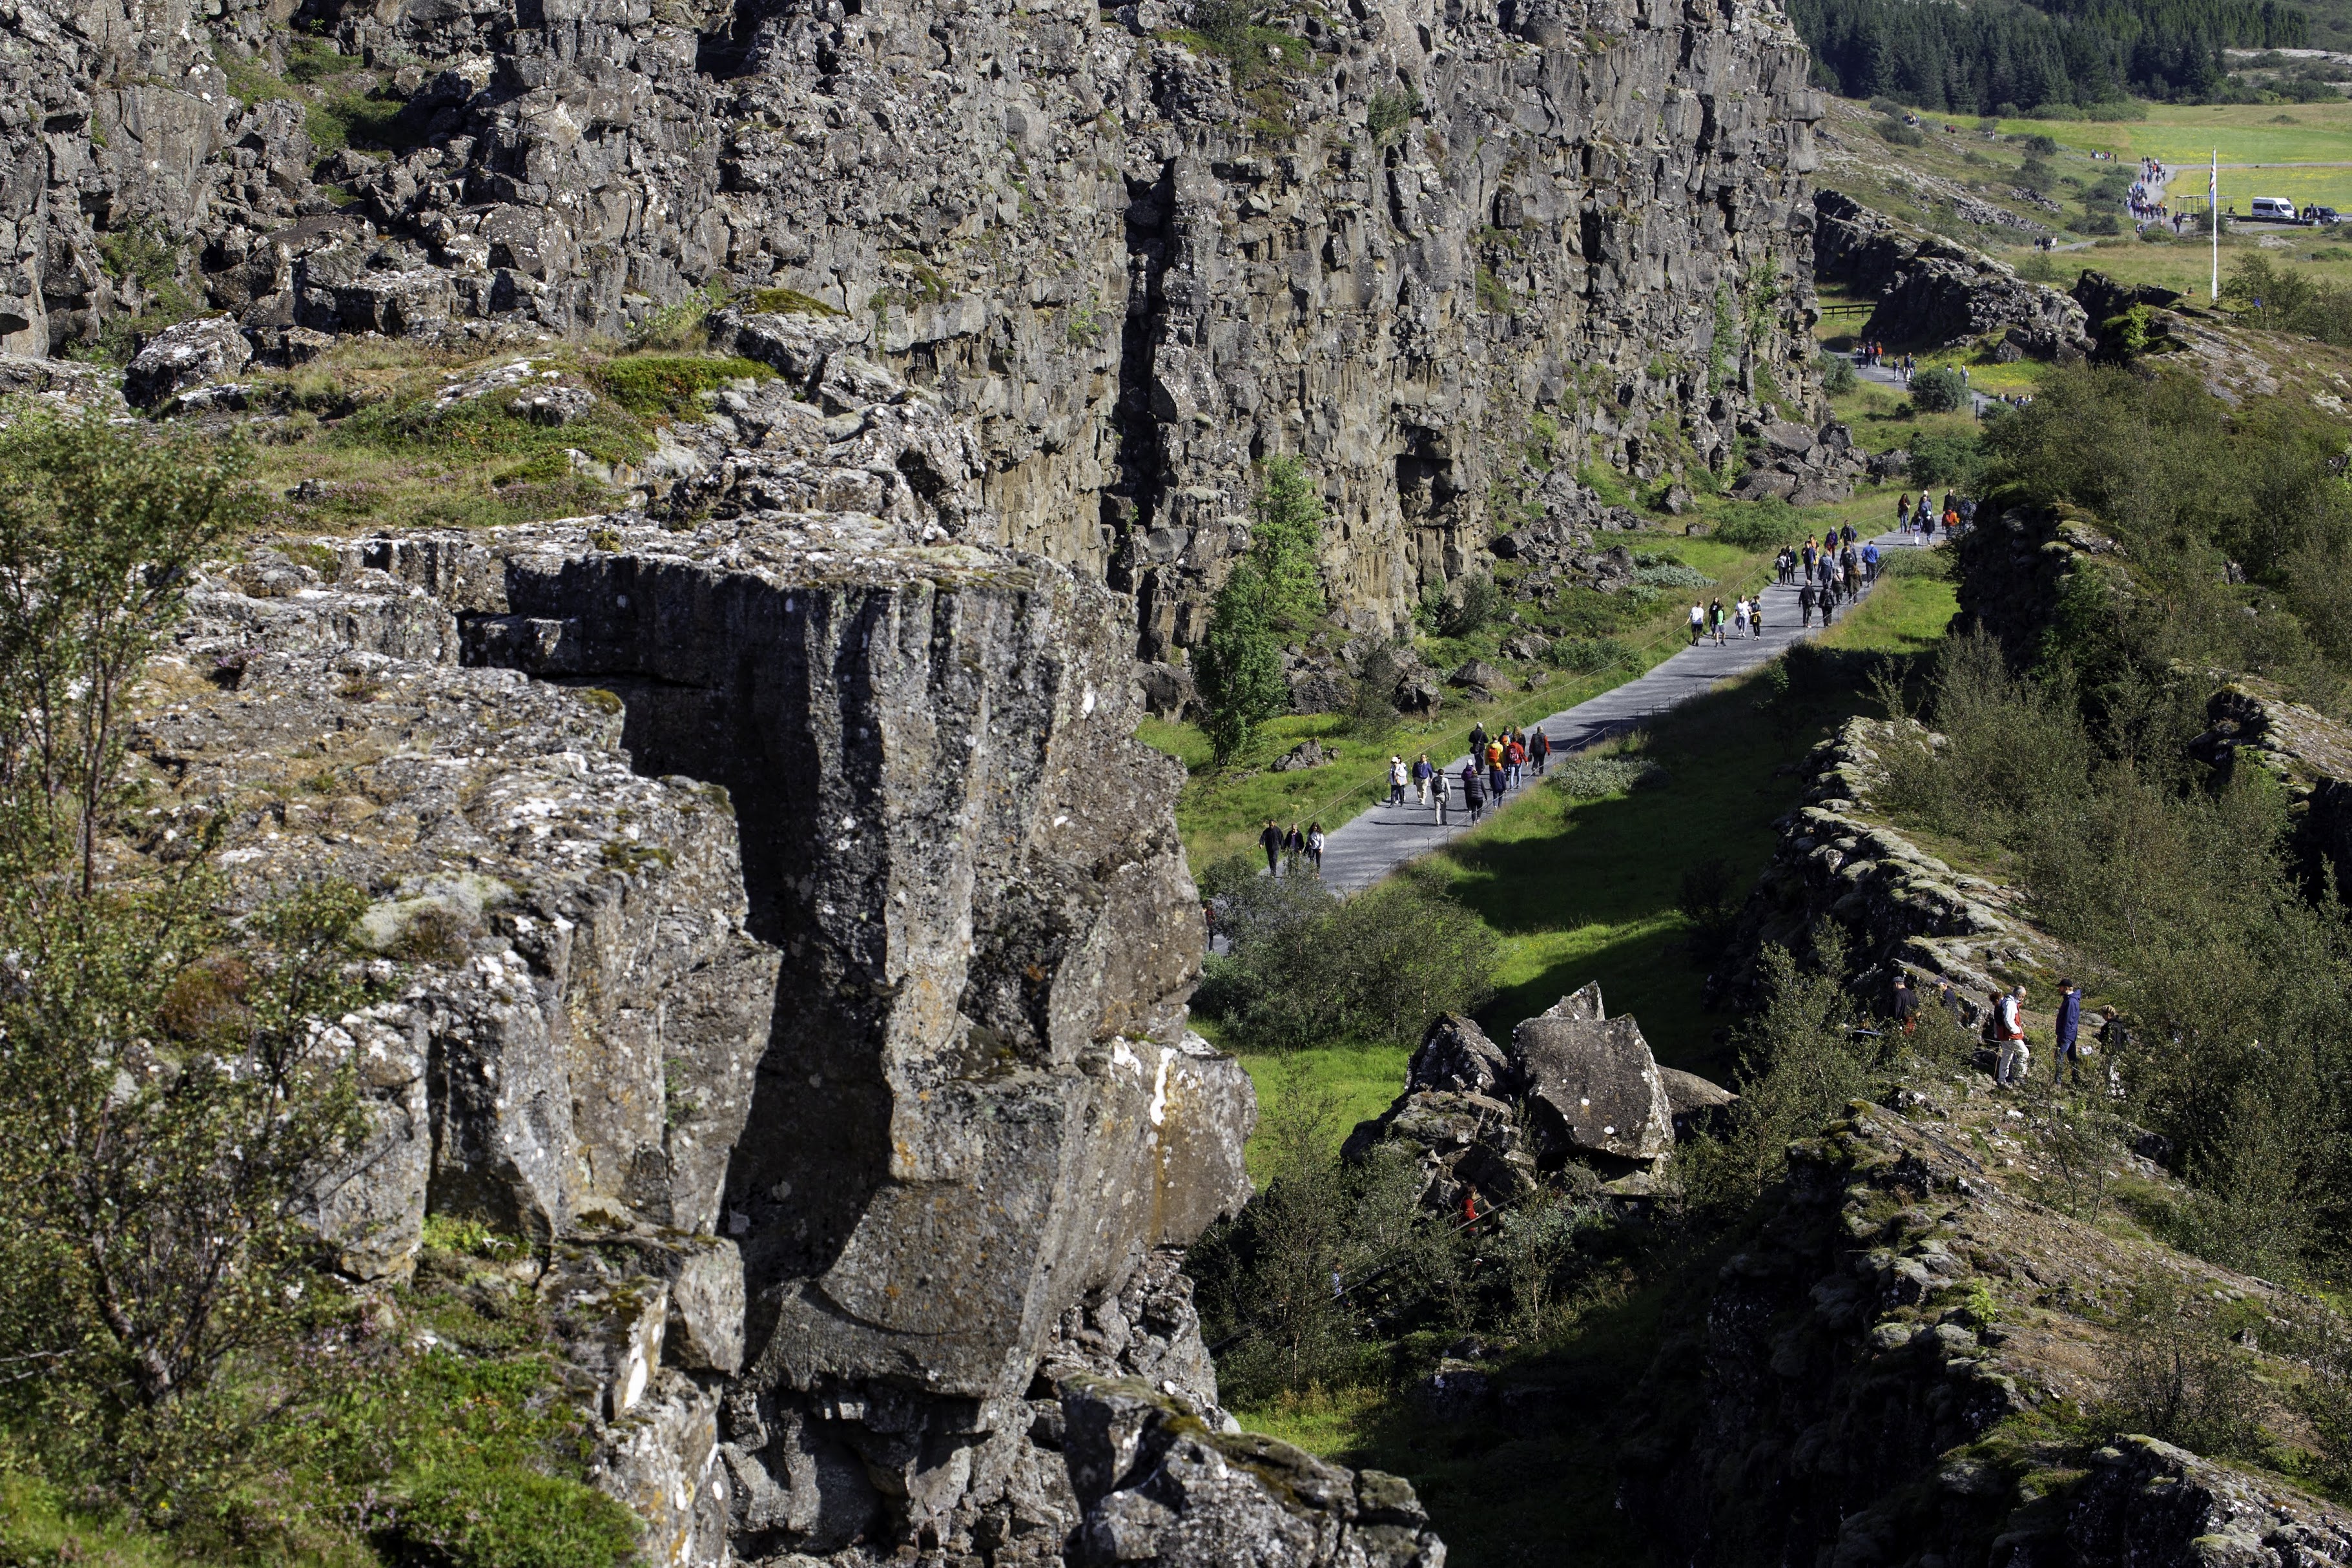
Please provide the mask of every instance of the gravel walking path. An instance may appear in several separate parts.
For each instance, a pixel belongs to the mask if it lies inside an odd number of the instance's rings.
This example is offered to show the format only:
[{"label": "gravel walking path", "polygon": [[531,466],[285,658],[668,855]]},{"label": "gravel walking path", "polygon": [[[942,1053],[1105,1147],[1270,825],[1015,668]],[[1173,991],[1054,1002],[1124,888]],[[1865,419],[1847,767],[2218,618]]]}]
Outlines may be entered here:
[{"label": "gravel walking path", "polygon": [[[1763,591],[1765,629],[1761,637],[1729,637],[1723,647],[1706,641],[1683,649],[1633,680],[1538,721],[1553,746],[1555,759],[1648,723],[1658,715],[1710,690],[1717,683],[1758,668],[1778,653],[1819,631],[1800,629],[1799,588],[1774,583]],[[1328,835],[1322,877],[1333,891],[1349,892],[1368,886],[1401,865],[1470,831],[1458,773],[1468,759],[1465,753],[1445,763],[1450,781],[1447,824],[1438,826],[1433,806],[1416,805],[1410,785],[1403,806],[1378,804]],[[1890,531],[1875,538],[1882,555],[1921,546],[1916,535]],[[1529,768],[1521,790],[1506,798],[1506,805],[1541,783]],[[1852,614],[1855,605],[1841,605],[1841,614]]]}]

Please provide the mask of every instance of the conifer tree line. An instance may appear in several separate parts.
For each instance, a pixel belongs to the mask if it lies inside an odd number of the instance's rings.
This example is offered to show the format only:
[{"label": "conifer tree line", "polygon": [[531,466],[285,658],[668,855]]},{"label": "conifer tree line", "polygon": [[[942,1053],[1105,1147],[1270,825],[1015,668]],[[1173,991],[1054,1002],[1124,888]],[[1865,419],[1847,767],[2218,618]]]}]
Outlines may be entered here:
[{"label": "conifer tree line", "polygon": [[2091,108],[2134,95],[2165,100],[2195,100],[2210,95],[2225,81],[2224,47],[2303,47],[2310,36],[2307,16],[2299,8],[2268,0],[2003,0],[1965,6],[1939,0],[1791,0],[1790,14],[1813,54],[1818,82],[1849,98],[1889,97],[1933,111],[1982,115],[2014,113],[2044,105]]}]

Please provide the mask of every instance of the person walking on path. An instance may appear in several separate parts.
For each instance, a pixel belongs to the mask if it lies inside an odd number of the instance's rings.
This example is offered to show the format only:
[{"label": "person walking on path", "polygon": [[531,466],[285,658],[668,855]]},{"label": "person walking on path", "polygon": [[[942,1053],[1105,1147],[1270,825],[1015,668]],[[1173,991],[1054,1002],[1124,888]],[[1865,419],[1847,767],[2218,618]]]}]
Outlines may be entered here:
[{"label": "person walking on path", "polygon": [[1895,509],[1897,528],[1900,530],[1908,527],[1911,520],[1911,503],[1908,492],[1905,491],[1898,498]]},{"label": "person walking on path", "polygon": [[1436,771],[1426,753],[1423,752],[1418,757],[1412,767],[1412,776],[1416,784],[1418,804],[1424,806],[1430,804],[1431,786],[1433,779],[1436,776]]},{"label": "person walking on path", "polygon": [[1327,837],[1321,823],[1318,820],[1310,823],[1306,835],[1307,852],[1315,873],[1319,877],[1322,869],[1323,854]]},{"label": "person walking on path", "polygon": [[1998,998],[1995,1006],[1995,1026],[1999,1053],[1997,1060],[1997,1083],[2001,1088],[2022,1087],[2030,1075],[2030,1049],[2025,1036],[2022,1013],[2026,989],[2021,982]]},{"label": "person walking on path", "polygon": [[1505,759],[1510,788],[1517,789],[1522,786],[1527,753],[1524,742],[1515,736],[1505,747]]},{"label": "person walking on path", "polygon": [[1403,804],[1407,779],[1406,766],[1400,754],[1392,754],[1390,763],[1390,793],[1389,805],[1399,807]]},{"label": "person walking on path", "polygon": [[1801,624],[1803,627],[1810,628],[1816,605],[1816,588],[1809,576],[1800,587],[1799,603],[1801,613]]},{"label": "person walking on path", "polygon": [[1283,844],[1286,875],[1296,875],[1298,858],[1304,854],[1307,847],[1305,837],[1297,825],[1294,822],[1284,836]]},{"label": "person walking on path", "polygon": [[1548,732],[1538,725],[1529,743],[1529,753],[1537,774],[1541,777],[1546,771],[1551,749]]},{"label": "person walking on path", "polygon": [[1801,550],[1801,556],[1803,576],[1807,581],[1812,577],[1819,552],[1816,541],[1809,535]]},{"label": "person walking on path", "polygon": [[1725,645],[1725,612],[1720,598],[1710,601],[1708,615],[1713,641],[1718,647]]},{"label": "person walking on path", "polygon": [[1475,763],[1465,763],[1462,773],[1465,799],[1470,822],[1475,825],[1481,819],[1486,800],[1485,784]]},{"label": "person walking on path", "polygon": [[1489,766],[1488,795],[1498,809],[1507,788],[1507,771],[1498,748],[1489,747],[1496,753]]},{"label": "person walking on path", "polygon": [[1875,584],[1881,562],[1881,555],[1874,542],[1868,542],[1863,546],[1862,552],[1865,581]]},{"label": "person walking on path", "polygon": [[1736,599],[1733,613],[1734,633],[1743,639],[1748,635],[1748,600],[1743,596]]},{"label": "person walking on path", "polygon": [[1764,605],[1764,595],[1759,593],[1751,602],[1749,611],[1751,634],[1760,639],[1764,634],[1762,613]]},{"label": "person walking on path", "polygon": [[2062,994],[2056,1016],[2053,1066],[2053,1083],[2071,1082],[2074,1088],[2080,1089],[2081,1061],[2078,1047],[2082,1000],[2079,989],[2071,979],[2062,978],[2060,983]]},{"label": "person walking on path", "polygon": [[1270,817],[1265,822],[1258,840],[1265,855],[1269,876],[1277,875],[1277,863],[1283,842],[1283,833]]},{"label": "person walking on path", "polygon": [[1431,793],[1433,798],[1435,824],[1442,827],[1447,824],[1449,781],[1443,769],[1434,772],[1431,784]]},{"label": "person walking on path", "polygon": [[1469,736],[1469,754],[1475,760],[1483,761],[1489,737],[1483,725],[1483,721],[1476,721]]},{"label": "person walking on path", "polygon": [[1690,609],[1688,617],[1691,647],[1698,646],[1704,634],[1705,612],[1701,605],[1694,604]]}]

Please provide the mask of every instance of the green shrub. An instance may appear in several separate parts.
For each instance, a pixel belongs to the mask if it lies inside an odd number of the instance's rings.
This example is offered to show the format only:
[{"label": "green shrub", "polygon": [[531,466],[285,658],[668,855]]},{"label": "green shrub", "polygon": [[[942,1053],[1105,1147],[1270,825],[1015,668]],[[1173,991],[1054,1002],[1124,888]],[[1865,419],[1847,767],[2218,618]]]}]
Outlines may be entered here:
[{"label": "green shrub", "polygon": [[1434,638],[1459,639],[1473,636],[1503,615],[1503,598],[1490,574],[1470,572],[1449,584],[1431,584],[1425,588],[1415,618],[1423,632]]},{"label": "green shrub", "polygon": [[1895,117],[1888,116],[1876,122],[1872,128],[1881,139],[1892,144],[1908,147],[1919,147],[1924,145],[1927,137],[1921,130],[1908,125]]},{"label": "green shrub", "polygon": [[1258,1048],[1288,1049],[1347,1040],[1409,1047],[1440,1011],[1471,1012],[1492,994],[1491,974],[1500,950],[1497,939],[1475,913],[1410,877],[1392,878],[1342,902],[1310,876],[1255,877],[1230,894],[1219,924],[1229,939],[1229,952],[1208,959],[1195,1006],[1223,1024],[1236,1041]]},{"label": "green shrub", "polygon": [[1819,362],[1822,384],[1824,392],[1832,395],[1841,395],[1852,392],[1859,382],[1853,362],[1847,355],[1840,353],[1824,353]]},{"label": "green shrub", "polygon": [[2206,1295],[2166,1276],[2153,1275],[2140,1282],[2121,1319],[2122,1355],[2111,1379],[2105,1424],[2218,1458],[2260,1458],[2266,1447],[2260,1421],[2273,1404],[2248,1355],[2230,1338],[2235,1327]]},{"label": "green shrub", "polygon": [[1908,475],[1913,483],[1923,487],[1954,487],[1967,493],[1975,493],[1980,485],[1986,463],[1981,437],[1974,432],[1919,431],[1910,441]]},{"label": "green shrub", "polygon": [[1545,777],[1546,785],[1574,800],[1599,799],[1636,790],[1664,787],[1671,781],[1667,771],[1654,762],[1637,755],[1610,754],[1584,752],[1556,759],[1548,768]]},{"label": "green shrub", "polygon": [[1421,100],[1418,92],[1409,84],[1395,89],[1381,89],[1374,92],[1368,108],[1367,129],[1376,145],[1388,146],[1400,138],[1412,117],[1420,111]]},{"label": "green shrub", "polygon": [[1932,413],[1963,411],[1970,403],[1968,384],[1958,370],[1947,367],[1934,367],[1917,372],[1913,375],[1909,390],[1910,401],[1919,411]]},{"label": "green shrub", "polygon": [[700,395],[744,378],[775,380],[776,372],[765,364],[744,358],[645,353],[608,360],[592,373],[600,391],[630,413],[645,418],[682,418],[700,414]]},{"label": "green shrub", "polygon": [[1767,550],[1798,542],[1814,530],[1804,513],[1779,498],[1768,498],[1725,508],[1712,531],[1713,538],[1746,550]]},{"label": "green shrub", "polygon": [[1635,655],[1631,646],[1614,637],[1559,638],[1549,645],[1547,657],[1559,668],[1578,674],[1596,674],[1627,666],[1633,662]]},{"label": "green shrub", "polygon": [[465,1467],[450,1472],[436,1472],[414,1484],[394,1511],[395,1522],[386,1533],[396,1540],[404,1561],[436,1568],[620,1568],[635,1557],[639,1524],[625,1505],[577,1481],[515,1468],[494,1472]]},{"label": "green shrub", "polygon": [[1635,584],[1658,587],[1701,589],[1715,585],[1716,580],[1691,567],[1673,561],[1660,561],[1637,566],[1632,579]]}]

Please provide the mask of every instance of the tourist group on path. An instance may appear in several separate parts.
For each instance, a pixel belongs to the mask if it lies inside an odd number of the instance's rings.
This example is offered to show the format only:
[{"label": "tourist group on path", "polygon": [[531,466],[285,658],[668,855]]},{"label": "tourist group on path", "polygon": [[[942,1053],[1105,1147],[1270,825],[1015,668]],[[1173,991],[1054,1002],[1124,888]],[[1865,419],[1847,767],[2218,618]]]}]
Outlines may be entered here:
[{"label": "tourist group on path", "polygon": [[[1433,811],[1435,824],[1446,826],[1451,810],[1465,810],[1470,822],[1479,822],[1487,807],[1545,772],[1554,747],[1543,729],[1508,728],[1491,735],[1480,721],[1469,732],[1469,754],[1456,775],[1451,777],[1423,752],[1410,765],[1397,753],[1389,758],[1388,805],[1405,806],[1409,790],[1419,806]],[[1271,875],[1296,874],[1303,864],[1310,873],[1320,874],[1327,835],[1319,821],[1311,822],[1302,830],[1295,822],[1286,829],[1269,817],[1257,837]]]}]

